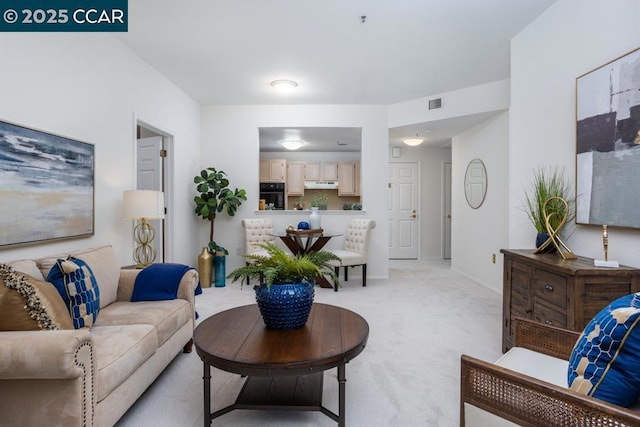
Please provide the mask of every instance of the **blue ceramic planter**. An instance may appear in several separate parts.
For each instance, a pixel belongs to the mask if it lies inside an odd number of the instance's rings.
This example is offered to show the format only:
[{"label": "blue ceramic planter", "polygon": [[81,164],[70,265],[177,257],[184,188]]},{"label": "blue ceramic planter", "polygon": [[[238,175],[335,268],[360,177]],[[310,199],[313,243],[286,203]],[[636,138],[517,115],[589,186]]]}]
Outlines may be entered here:
[{"label": "blue ceramic planter", "polygon": [[263,284],[254,287],[256,295],[256,300],[265,324],[268,328],[284,330],[297,329],[302,327],[306,324],[310,312],[314,297],[314,284],[306,282],[300,283],[274,284],[269,289]]},{"label": "blue ceramic planter", "polygon": [[[536,248],[538,248],[544,244],[549,237],[549,233],[538,233],[536,239]],[[549,244],[541,253],[556,253],[557,250],[553,244]]]}]

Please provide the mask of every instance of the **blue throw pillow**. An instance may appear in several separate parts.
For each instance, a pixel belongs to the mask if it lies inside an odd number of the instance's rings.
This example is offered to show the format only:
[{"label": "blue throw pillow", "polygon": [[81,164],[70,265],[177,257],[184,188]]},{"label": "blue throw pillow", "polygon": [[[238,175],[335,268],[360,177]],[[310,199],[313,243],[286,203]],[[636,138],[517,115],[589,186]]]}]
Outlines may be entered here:
[{"label": "blue throw pillow", "polygon": [[640,292],[617,299],[595,316],[589,323],[576,343],[569,361],[568,378],[568,387],[579,393],[591,396],[621,406],[628,406],[634,403],[640,395],[640,329],[638,325],[640,318]]},{"label": "blue throw pillow", "polygon": [[99,293],[99,289],[93,273],[90,267],[83,261],[74,257],[70,257],[66,259],[58,259],[48,274],[47,281],[52,282],[62,297],[70,313],[73,322],[74,328],[78,329],[83,328],[90,328],[96,320],[100,308]]}]

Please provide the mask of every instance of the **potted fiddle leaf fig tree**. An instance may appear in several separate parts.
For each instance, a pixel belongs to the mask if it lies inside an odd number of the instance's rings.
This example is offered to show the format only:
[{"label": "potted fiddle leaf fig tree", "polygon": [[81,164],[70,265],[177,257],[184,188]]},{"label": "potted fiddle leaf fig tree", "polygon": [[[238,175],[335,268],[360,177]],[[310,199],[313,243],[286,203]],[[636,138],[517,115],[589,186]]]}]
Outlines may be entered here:
[{"label": "potted fiddle leaf fig tree", "polygon": [[228,277],[233,281],[255,279],[260,280],[260,285],[255,285],[256,300],[266,326],[273,329],[296,329],[302,327],[306,324],[313,302],[314,294],[315,278],[322,275],[328,275],[334,283],[339,284],[339,279],[329,261],[342,261],[338,256],[328,251],[318,251],[292,256],[275,244],[268,242],[258,245],[267,251],[267,255],[245,255],[247,264],[234,270]]},{"label": "potted fiddle leaf fig tree", "polygon": [[228,255],[228,251],[214,241],[214,225],[217,214],[225,212],[230,216],[234,216],[239,206],[247,199],[245,190],[236,188],[232,191],[229,187],[229,181],[225,172],[211,167],[202,170],[199,175],[194,177],[194,181],[198,194],[194,197],[195,213],[200,217],[210,223],[209,243],[199,257],[199,263],[204,266],[200,275],[206,277],[203,286],[209,286],[212,278],[210,261],[205,261],[200,259],[206,257],[206,251],[214,255],[213,262],[216,266],[215,273],[215,286],[220,287],[224,286],[225,274],[225,255]]},{"label": "potted fiddle leaf fig tree", "polygon": [[221,248],[214,240],[214,225],[217,214],[225,212],[230,216],[234,216],[239,206],[247,199],[246,194],[246,190],[236,188],[232,191],[229,187],[229,181],[224,171],[219,171],[212,167],[208,167],[200,172],[200,174],[194,177],[194,183],[196,183],[198,195],[194,197],[195,209],[195,213],[203,219],[210,222],[210,230],[208,247],[213,253]]}]

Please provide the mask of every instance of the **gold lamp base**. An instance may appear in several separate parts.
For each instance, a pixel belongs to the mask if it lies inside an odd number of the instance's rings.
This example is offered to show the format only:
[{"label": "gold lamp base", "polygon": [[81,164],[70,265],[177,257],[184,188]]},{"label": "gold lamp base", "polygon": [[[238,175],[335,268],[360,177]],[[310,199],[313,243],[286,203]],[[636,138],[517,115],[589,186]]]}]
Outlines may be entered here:
[{"label": "gold lamp base", "polygon": [[156,257],[156,251],[154,247],[150,245],[155,236],[155,232],[152,226],[147,222],[145,218],[141,218],[140,223],[134,227],[133,233],[135,242],[139,245],[134,250],[133,258],[136,263],[138,268],[143,268],[153,263]]}]

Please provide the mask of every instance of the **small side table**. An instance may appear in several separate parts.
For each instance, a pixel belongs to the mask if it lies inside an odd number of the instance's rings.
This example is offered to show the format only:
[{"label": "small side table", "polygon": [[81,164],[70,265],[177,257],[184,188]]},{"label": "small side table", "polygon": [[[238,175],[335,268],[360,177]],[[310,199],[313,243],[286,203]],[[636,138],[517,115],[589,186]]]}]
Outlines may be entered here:
[{"label": "small side table", "polygon": [[122,266],[121,269],[138,269],[140,270],[146,268],[136,265],[125,265],[127,266]]}]

